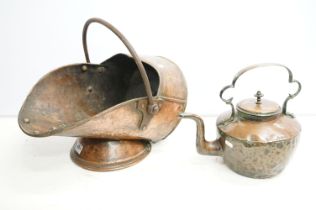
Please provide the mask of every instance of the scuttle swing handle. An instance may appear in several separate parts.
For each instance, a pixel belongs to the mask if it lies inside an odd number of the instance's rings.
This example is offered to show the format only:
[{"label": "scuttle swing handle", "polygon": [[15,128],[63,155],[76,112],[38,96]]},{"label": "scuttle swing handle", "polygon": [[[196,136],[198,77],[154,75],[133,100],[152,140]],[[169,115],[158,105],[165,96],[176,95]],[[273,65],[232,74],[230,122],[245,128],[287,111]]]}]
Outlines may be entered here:
[{"label": "scuttle swing handle", "polygon": [[134,59],[140,73],[145,86],[145,90],[148,97],[148,105],[147,109],[148,113],[152,114],[156,114],[159,110],[159,106],[158,105],[153,99],[150,83],[143,64],[141,60],[136,52],[132,46],[122,33],[118,30],[112,25],[106,21],[99,18],[92,18],[88,20],[87,20],[84,26],[83,31],[82,37],[84,52],[87,64],[91,62],[90,61],[87,44],[87,31],[90,24],[95,22],[100,24],[106,27],[114,33],[123,43],[127,48],[130,53]]}]

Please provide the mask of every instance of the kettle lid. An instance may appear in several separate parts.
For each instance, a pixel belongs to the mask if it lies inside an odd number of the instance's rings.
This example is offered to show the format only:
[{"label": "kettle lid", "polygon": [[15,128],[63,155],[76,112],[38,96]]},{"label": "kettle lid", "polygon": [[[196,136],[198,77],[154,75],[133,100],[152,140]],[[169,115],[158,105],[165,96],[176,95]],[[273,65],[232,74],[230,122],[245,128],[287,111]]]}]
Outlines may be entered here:
[{"label": "kettle lid", "polygon": [[238,113],[242,115],[243,118],[257,119],[261,117],[270,117],[278,115],[281,113],[281,107],[276,103],[272,101],[263,99],[262,98],[264,95],[260,92],[262,91],[258,91],[255,95],[256,99],[252,98],[243,100],[237,104],[237,109]]}]

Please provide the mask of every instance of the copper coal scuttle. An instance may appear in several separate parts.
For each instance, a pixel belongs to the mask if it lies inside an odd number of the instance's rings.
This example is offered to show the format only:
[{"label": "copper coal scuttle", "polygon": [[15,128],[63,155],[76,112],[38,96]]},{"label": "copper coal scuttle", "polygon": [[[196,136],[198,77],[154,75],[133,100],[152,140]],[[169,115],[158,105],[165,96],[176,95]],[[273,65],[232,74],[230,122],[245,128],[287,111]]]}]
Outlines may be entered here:
[{"label": "copper coal scuttle", "polygon": [[[19,113],[18,121],[21,128],[26,134],[36,137],[44,137],[54,135],[79,137],[71,151],[71,157],[74,162],[84,168],[99,171],[115,170],[127,167],[143,159],[151,151],[151,142],[156,142],[165,138],[173,131],[180,121],[179,114],[185,110],[187,97],[187,90],[185,80],[178,66],[171,61],[163,57],[152,57],[140,58],[126,38],[114,27],[106,21],[96,18],[87,20],[83,30],[83,43],[86,59],[86,63],[68,65],[57,69],[47,74],[35,85],[26,99]],[[112,31],[126,46],[132,57],[122,54],[115,55],[100,64],[94,64],[90,63],[86,40],[88,26],[95,22],[103,25]]]}]

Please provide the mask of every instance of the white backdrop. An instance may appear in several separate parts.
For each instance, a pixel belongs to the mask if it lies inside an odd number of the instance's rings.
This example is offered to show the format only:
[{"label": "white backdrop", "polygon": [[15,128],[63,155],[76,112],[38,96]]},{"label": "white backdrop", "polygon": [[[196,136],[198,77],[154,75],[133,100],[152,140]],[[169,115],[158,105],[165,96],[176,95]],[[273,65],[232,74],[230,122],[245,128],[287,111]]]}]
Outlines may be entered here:
[{"label": "white backdrop", "polygon": [[[250,64],[265,62],[275,62],[284,64],[293,70],[294,77],[302,82],[303,90],[297,98],[289,103],[289,110],[297,114],[315,114],[314,91],[314,80],[313,73],[316,69],[315,57],[316,53],[316,28],[315,1],[277,1],[273,0],[257,1],[175,1],[165,0],[155,1],[122,1],[118,0],[92,1],[24,1],[0,0],[0,23],[1,27],[0,52],[1,71],[0,84],[0,116],[16,116],[27,94],[40,77],[49,71],[66,64],[85,62],[81,42],[81,33],[84,22],[91,17],[100,17],[110,22],[123,32],[140,55],[162,55],[176,62],[181,68],[187,80],[189,94],[187,111],[210,115],[215,115],[229,108],[218,97],[219,90],[225,85],[229,84],[237,71]],[[234,92],[236,101],[252,96],[259,89],[269,98],[281,103],[292,88],[287,83],[286,71],[268,70],[252,72],[242,77]],[[117,53],[127,51],[115,36],[101,26],[93,25],[90,29],[88,37],[92,62],[100,62]]]},{"label": "white backdrop", "polygon": [[[207,0],[181,1],[161,0],[157,1],[141,0],[97,0],[81,1],[77,0],[29,1],[0,0],[0,126],[1,130],[0,143],[0,210],[21,209],[129,209],[225,209],[288,209],[315,209],[316,170],[313,155],[316,145],[314,127],[316,117],[315,82],[316,61],[316,1],[297,0],[231,1],[226,0],[216,1]],[[69,157],[69,151],[76,138],[58,137],[48,137],[41,141],[22,133],[17,124],[16,117],[25,98],[32,87],[44,74],[58,67],[73,63],[84,62],[81,38],[83,24],[89,17],[100,17],[112,23],[127,37],[140,55],[159,55],[169,58],[179,65],[187,80],[189,94],[187,111],[199,114],[215,116],[229,108],[220,100],[218,95],[221,88],[229,84],[239,69],[255,63],[274,62],[287,65],[293,72],[295,79],[301,81],[303,88],[301,94],[289,103],[289,111],[298,115],[303,128],[301,142],[293,159],[282,174],[272,179],[257,180],[239,176],[226,167],[220,157],[201,156],[196,153],[195,142],[196,130],[193,121],[183,120],[167,140],[153,145],[151,153],[145,160],[134,166],[123,170],[106,173],[98,173],[84,170],[72,163]],[[259,88],[267,97],[281,104],[289,92],[294,92],[295,86],[288,85],[286,72],[274,69],[250,72],[238,81],[236,89],[226,93],[235,96],[234,102],[253,96]],[[127,51],[117,38],[102,26],[94,24],[90,28],[88,36],[91,61],[99,63],[117,53]],[[215,139],[215,117],[210,117],[206,119],[206,135],[208,139]]]}]

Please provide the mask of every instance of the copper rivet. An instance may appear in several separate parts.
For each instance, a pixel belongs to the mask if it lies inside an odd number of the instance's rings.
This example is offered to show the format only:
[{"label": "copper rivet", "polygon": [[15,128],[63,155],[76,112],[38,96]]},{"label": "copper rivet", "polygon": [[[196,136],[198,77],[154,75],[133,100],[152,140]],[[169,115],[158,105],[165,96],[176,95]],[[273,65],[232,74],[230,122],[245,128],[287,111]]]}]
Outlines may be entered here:
[{"label": "copper rivet", "polygon": [[105,68],[101,66],[102,67],[98,67],[97,70],[100,74],[101,73],[105,71]]},{"label": "copper rivet", "polygon": [[89,93],[92,92],[92,88],[93,90],[92,86],[88,86],[87,90],[88,90]]},{"label": "copper rivet", "polygon": [[23,121],[25,123],[30,123],[30,120],[28,118],[24,118]]},{"label": "copper rivet", "polygon": [[152,107],[153,110],[152,111],[153,113],[157,113],[159,111],[159,107],[160,106],[156,105]]},{"label": "copper rivet", "polygon": [[82,71],[87,71],[88,69],[89,68],[85,65],[82,66]]}]

